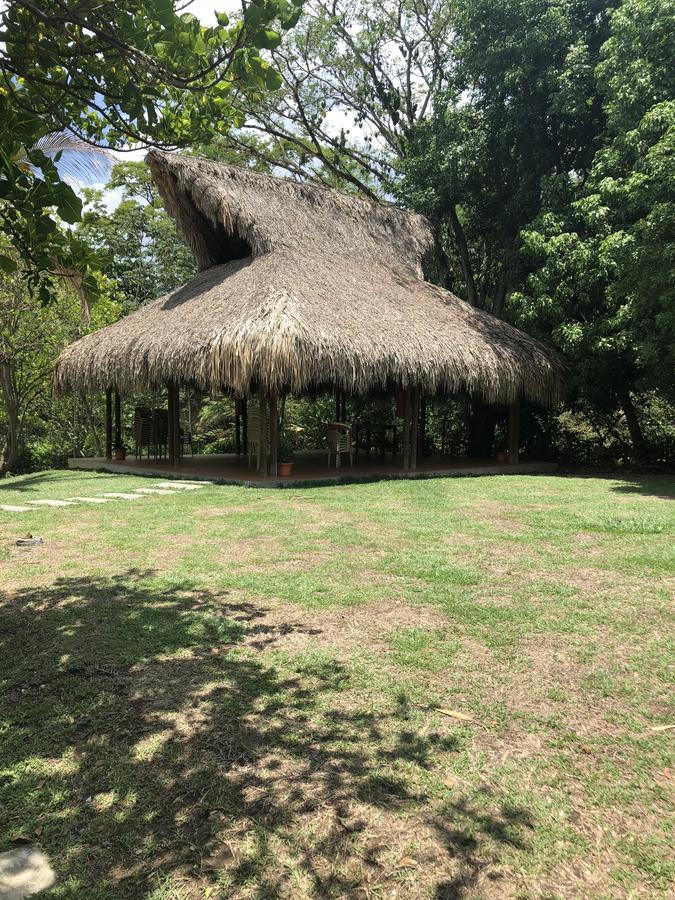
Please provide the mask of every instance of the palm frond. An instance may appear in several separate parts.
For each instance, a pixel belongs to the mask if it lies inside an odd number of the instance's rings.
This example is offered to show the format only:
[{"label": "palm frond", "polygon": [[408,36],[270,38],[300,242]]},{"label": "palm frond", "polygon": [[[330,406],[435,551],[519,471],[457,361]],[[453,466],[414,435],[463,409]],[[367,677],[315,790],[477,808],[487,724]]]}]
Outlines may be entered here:
[{"label": "palm frond", "polygon": [[61,179],[74,187],[89,185],[106,181],[116,160],[110,152],[102,148],[91,145],[69,132],[51,132],[38,140],[33,147],[52,159],[62,153],[56,164]]}]

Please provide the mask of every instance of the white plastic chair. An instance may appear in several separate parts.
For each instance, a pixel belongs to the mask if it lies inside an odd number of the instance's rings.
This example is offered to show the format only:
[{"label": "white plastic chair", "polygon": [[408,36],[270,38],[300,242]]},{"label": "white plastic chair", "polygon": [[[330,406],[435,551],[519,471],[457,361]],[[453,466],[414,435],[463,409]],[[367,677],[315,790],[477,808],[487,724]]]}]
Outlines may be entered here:
[{"label": "white plastic chair", "polygon": [[327,427],[328,465],[331,466],[331,455],[335,454],[335,467],[339,468],[341,464],[341,453],[348,453],[351,466],[353,463],[352,429],[348,425],[338,422],[330,422]]}]

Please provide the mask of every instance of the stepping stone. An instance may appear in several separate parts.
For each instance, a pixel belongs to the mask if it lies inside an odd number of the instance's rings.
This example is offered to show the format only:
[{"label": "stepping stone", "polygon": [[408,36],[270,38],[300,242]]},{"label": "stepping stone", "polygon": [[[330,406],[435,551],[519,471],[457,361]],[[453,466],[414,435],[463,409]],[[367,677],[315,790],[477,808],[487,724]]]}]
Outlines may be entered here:
[{"label": "stepping stone", "polygon": [[195,490],[202,487],[203,483],[186,482],[182,481],[181,482],[175,481],[177,482],[167,482],[159,483],[157,487],[164,488],[178,489],[185,491]]},{"label": "stepping stone", "polygon": [[0,509],[6,512],[12,512],[16,513],[21,512],[30,511],[30,507],[26,506],[4,504],[0,505]]},{"label": "stepping stone", "polygon": [[33,506],[58,507],[63,507],[68,506],[75,505],[75,503],[71,501],[65,500],[57,500],[43,499],[41,500],[31,500],[25,501],[29,504]]},{"label": "stepping stone", "polygon": [[21,845],[0,854],[0,896],[5,900],[21,900],[48,888],[55,882],[56,876],[50,865],[47,857],[39,847]]},{"label": "stepping stone", "polygon": [[166,495],[169,496],[174,495],[179,492],[162,488],[140,488],[136,489],[135,493],[140,494]]},{"label": "stepping stone", "polygon": [[109,492],[102,495],[104,497],[117,499],[132,500],[137,500],[142,499],[142,495],[129,493],[115,492]]},{"label": "stepping stone", "polygon": [[98,497],[74,497],[68,499],[74,502],[78,502],[94,504],[104,504],[112,501],[111,500]]}]

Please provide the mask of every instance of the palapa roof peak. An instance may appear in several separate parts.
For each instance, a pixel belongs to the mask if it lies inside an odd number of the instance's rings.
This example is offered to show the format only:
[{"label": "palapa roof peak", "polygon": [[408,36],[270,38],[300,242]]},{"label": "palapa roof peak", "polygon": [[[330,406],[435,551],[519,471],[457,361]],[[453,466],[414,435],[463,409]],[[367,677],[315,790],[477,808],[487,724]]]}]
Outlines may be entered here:
[{"label": "palapa roof peak", "polygon": [[414,384],[426,391],[469,392],[491,402],[509,402],[521,396],[547,403],[557,402],[563,392],[567,368],[557,355],[532,338],[423,279],[423,272],[433,260],[434,238],[425,217],[310,183],[299,183],[209,161],[151,150],[146,158],[165,205],[192,250],[200,272],[185,285],[114,324],[78,340],[63,351],[53,374],[57,391],[104,389],[115,385],[124,394],[176,380],[213,390],[228,389],[244,396],[255,389],[299,392],[328,385],[359,393],[378,388]]},{"label": "palapa roof peak", "polygon": [[247,250],[257,257],[270,252],[289,252],[309,258],[320,255],[335,257],[364,256],[394,270],[411,269],[422,278],[422,260],[433,258],[434,240],[428,221],[422,216],[388,205],[338,191],[316,183],[294,181],[286,177],[273,177],[239,167],[151,150],[146,159],[167,210],[174,219],[194,255],[200,270],[226,261]]}]

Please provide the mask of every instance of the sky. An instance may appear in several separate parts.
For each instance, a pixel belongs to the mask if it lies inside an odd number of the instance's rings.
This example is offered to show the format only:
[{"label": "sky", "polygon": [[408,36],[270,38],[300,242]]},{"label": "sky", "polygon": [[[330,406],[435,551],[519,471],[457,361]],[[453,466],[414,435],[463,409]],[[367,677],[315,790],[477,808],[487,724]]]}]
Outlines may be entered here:
[{"label": "sky", "polygon": [[225,12],[230,13],[241,8],[240,0],[193,0],[184,10],[190,12],[197,16],[204,25],[210,25],[215,24],[215,18],[214,11]]}]

